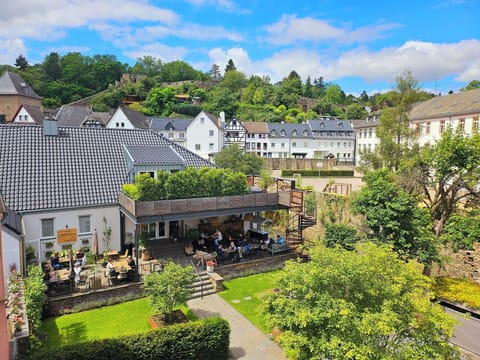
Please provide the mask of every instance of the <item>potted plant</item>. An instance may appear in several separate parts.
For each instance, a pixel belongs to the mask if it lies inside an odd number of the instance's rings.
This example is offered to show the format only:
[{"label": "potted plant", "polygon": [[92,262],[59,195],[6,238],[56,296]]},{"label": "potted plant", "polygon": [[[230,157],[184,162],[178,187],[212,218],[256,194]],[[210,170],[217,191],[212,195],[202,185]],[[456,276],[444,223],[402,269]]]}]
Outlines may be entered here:
[{"label": "potted plant", "polygon": [[45,244],[45,248],[52,248],[54,245],[54,243],[52,242],[46,242]]},{"label": "potted plant", "polygon": [[143,249],[142,256],[142,260],[150,260],[152,257],[151,243],[152,243],[148,233],[145,233],[145,232],[140,234],[139,241],[139,246],[144,248]]},{"label": "potted plant", "polygon": [[25,254],[27,261],[31,261],[35,260],[36,256],[35,250],[33,246],[32,245],[28,245],[25,250]]}]

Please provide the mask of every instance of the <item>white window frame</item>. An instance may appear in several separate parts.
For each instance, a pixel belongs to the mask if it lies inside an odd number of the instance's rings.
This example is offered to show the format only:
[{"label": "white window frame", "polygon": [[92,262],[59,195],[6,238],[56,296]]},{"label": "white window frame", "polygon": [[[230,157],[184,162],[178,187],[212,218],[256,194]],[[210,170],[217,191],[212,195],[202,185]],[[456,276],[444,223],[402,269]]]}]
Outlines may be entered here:
[{"label": "white window frame", "polygon": [[55,237],[55,223],[54,218],[44,218],[46,219],[41,219],[41,224],[42,238],[51,238]]},{"label": "white window frame", "polygon": [[91,233],[91,216],[89,215],[79,215],[78,218],[78,222],[79,234],[84,234]]}]

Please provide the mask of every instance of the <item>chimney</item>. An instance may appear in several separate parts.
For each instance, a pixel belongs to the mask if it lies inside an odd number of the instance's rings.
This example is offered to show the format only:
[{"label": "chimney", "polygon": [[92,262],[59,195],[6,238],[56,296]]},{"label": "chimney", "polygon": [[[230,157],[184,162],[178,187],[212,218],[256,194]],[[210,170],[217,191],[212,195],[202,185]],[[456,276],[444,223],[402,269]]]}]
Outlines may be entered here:
[{"label": "chimney", "polygon": [[221,123],[225,123],[225,112],[221,111],[220,114],[219,113]]},{"label": "chimney", "polygon": [[43,122],[43,128],[45,137],[46,136],[57,136],[59,135],[58,130],[58,124],[57,120],[50,118],[45,118]]}]

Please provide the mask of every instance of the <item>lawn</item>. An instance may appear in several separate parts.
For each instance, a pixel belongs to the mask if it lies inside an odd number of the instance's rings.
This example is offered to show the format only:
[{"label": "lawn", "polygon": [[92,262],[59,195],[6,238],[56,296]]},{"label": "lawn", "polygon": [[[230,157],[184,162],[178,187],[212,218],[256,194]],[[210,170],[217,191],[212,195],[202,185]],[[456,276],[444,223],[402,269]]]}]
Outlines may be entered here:
[{"label": "lawn", "polygon": [[270,333],[272,329],[261,314],[261,304],[264,296],[274,288],[274,281],[277,271],[272,271],[274,272],[263,273],[235,279],[224,282],[225,291],[218,294],[256,326],[265,333]]},{"label": "lawn", "polygon": [[[46,334],[47,338],[44,347],[51,348],[59,347],[63,345],[77,343],[83,341],[100,339],[105,338],[115,338],[120,336],[136,334],[150,331],[151,329],[148,323],[148,319],[151,315],[151,309],[147,298],[137,299],[119,304],[108,306],[49,319],[43,322],[41,332]],[[195,316],[186,308],[181,308],[190,320],[194,320]]]}]

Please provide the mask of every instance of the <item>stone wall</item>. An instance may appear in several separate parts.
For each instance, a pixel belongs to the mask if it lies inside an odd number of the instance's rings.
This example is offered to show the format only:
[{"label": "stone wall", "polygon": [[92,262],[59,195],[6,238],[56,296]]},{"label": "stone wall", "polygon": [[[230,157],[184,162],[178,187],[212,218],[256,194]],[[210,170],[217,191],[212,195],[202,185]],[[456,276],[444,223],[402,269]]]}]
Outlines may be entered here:
[{"label": "stone wall", "polygon": [[437,276],[446,276],[454,278],[463,278],[480,284],[480,242],[478,242],[473,245],[473,250],[460,250],[455,253],[450,250],[446,251],[441,255],[447,255],[447,260],[442,267],[435,266],[432,271],[432,275]]},{"label": "stone wall", "polygon": [[249,275],[271,271],[283,268],[285,261],[299,257],[297,253],[287,253],[285,254],[272,256],[268,255],[262,258],[256,260],[231,264],[221,265],[215,268],[215,272],[217,273],[226,280]]},{"label": "stone wall", "polygon": [[134,283],[108,288],[88,291],[61,296],[48,299],[45,317],[56,316],[69,311],[69,310],[76,306],[84,306],[88,303],[105,304],[107,301],[111,303],[116,299],[124,299],[127,297],[138,298],[144,295],[144,286],[143,282],[138,283]]}]

